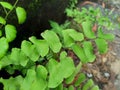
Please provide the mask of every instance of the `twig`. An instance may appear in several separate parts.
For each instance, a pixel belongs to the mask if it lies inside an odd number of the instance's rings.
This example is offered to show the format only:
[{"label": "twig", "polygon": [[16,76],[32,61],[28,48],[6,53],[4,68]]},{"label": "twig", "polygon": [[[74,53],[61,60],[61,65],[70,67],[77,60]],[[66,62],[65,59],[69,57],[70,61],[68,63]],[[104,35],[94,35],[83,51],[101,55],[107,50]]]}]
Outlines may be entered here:
[{"label": "twig", "polygon": [[[12,9],[7,12],[5,8],[3,7],[4,10],[6,14],[5,19],[6,21],[9,15],[15,7],[17,5],[18,1],[19,0],[15,0],[17,1],[15,2]],[[0,30],[3,26],[2,24],[0,27]]]}]

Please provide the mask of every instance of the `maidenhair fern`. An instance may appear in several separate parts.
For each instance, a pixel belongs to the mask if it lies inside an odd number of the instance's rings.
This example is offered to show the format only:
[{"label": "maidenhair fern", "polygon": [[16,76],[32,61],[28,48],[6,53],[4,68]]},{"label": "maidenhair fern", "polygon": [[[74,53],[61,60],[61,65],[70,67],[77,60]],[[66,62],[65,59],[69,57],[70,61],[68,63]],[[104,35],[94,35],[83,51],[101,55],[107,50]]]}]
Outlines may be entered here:
[{"label": "maidenhair fern", "polygon": [[[11,42],[16,38],[17,32],[16,27],[14,25],[8,24],[7,23],[7,19],[10,13],[15,9],[16,9],[16,13],[18,18],[18,23],[21,24],[24,22],[25,22],[26,18],[26,13],[24,9],[25,8],[20,7],[16,7],[16,5],[18,1],[19,0],[16,0],[15,4],[13,5],[9,3],[4,1],[0,1],[0,5],[2,6],[5,13],[5,16],[1,16],[0,14],[0,46],[1,44],[0,53],[0,59],[6,54],[9,47],[9,42]],[[2,33],[5,32],[5,34]]]},{"label": "maidenhair fern", "polygon": [[[0,70],[5,69],[12,76],[13,73],[17,70],[21,72],[21,75],[19,75],[15,77],[11,77],[8,79],[0,78],[0,82],[4,85],[3,89],[6,90],[76,90],[74,89],[81,90],[99,90],[99,87],[95,84],[93,80],[86,77],[86,76],[82,71],[81,73],[81,68],[83,64],[90,63],[95,61],[96,57],[94,53],[94,49],[93,44],[97,47],[99,53],[102,54],[106,53],[108,49],[108,40],[113,40],[115,36],[111,34],[107,34],[103,32],[103,28],[104,24],[103,19],[108,23],[110,23],[110,22],[107,18],[103,18],[101,13],[97,13],[101,11],[98,9],[88,8],[90,9],[82,8],[81,12],[77,8],[73,9],[74,5],[72,4],[76,2],[76,0],[74,2],[73,1],[70,9],[66,9],[68,17],[70,17],[72,20],[74,22],[80,26],[77,31],[75,28],[71,28],[71,23],[65,23],[64,25],[60,25],[56,22],[50,21],[52,28],[51,30],[45,30],[45,31],[41,33],[42,39],[38,39],[34,36],[32,36],[27,40],[23,40],[21,44],[21,48],[12,48],[11,51],[8,51],[9,47],[9,42],[11,42],[16,38],[16,34],[17,32],[15,26],[6,23],[6,19],[9,13],[15,8],[18,19],[18,23],[21,24],[25,21],[26,17],[26,13],[24,9],[21,7],[16,7],[17,0],[14,6],[7,2],[0,2],[0,3],[5,10],[6,15],[7,16],[3,18],[1,15],[0,18],[0,24],[2,24],[0,27]],[[78,65],[75,65],[75,60],[68,55],[67,50],[71,50],[77,57],[79,61]],[[98,27],[95,31],[93,30],[92,29],[94,25],[97,21]],[[6,35],[2,35],[2,30],[4,30]],[[72,21],[67,21],[70,22]]]}]

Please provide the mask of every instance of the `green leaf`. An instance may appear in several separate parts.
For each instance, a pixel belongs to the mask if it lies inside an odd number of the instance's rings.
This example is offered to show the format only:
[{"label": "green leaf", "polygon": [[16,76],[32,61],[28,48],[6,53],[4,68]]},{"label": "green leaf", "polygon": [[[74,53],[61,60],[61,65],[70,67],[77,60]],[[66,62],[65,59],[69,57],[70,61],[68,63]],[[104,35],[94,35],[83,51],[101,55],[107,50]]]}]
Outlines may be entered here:
[{"label": "green leaf", "polygon": [[20,90],[31,90],[31,86],[33,82],[34,82],[36,77],[36,73],[35,70],[31,69],[28,69],[27,74],[22,83],[21,86]]},{"label": "green leaf", "polygon": [[67,84],[73,83],[72,82],[77,74],[79,73],[82,65],[82,63],[80,62],[75,69],[72,75],[67,78],[66,79],[65,81],[66,83]]},{"label": "green leaf", "polygon": [[63,86],[63,90],[68,90],[68,88],[64,87]]},{"label": "green leaf", "polygon": [[84,40],[84,37],[82,33],[78,32],[73,29],[65,29],[67,30],[63,30],[62,32],[64,40],[64,43],[66,47],[71,47],[75,42],[76,41],[80,41]]},{"label": "green leaf", "polygon": [[92,30],[92,22],[87,20],[87,21],[82,22],[83,31],[86,37],[90,39],[92,39],[96,38],[95,34]]},{"label": "green leaf", "polygon": [[67,16],[72,17],[73,17],[73,13],[71,9],[66,8],[66,11],[65,9]]},{"label": "green leaf", "polygon": [[98,86],[96,86],[98,85],[94,86],[91,90],[100,90]]},{"label": "green leaf", "polygon": [[[60,60],[61,68],[60,67],[61,71],[61,72],[63,76],[63,78],[66,78],[70,76],[71,74],[72,76],[73,71],[74,73],[75,68],[73,60],[69,57],[67,57],[67,53],[65,52],[61,52],[60,56]],[[70,68],[65,68],[68,67]]]},{"label": "green leaf", "polygon": [[9,42],[13,41],[16,37],[17,32],[15,26],[8,24],[5,26],[5,30],[6,38],[8,41]]},{"label": "green leaf", "polygon": [[93,48],[92,43],[88,41],[84,41],[83,44],[83,48],[85,53],[87,57],[88,62],[93,62],[94,61],[96,57],[93,52]]},{"label": "green leaf", "polygon": [[63,90],[63,86],[64,87],[62,83],[56,88],[52,90]]},{"label": "green leaf", "polygon": [[[10,66],[6,66],[5,68],[6,72],[10,74],[11,75],[13,75],[15,72],[15,66],[13,64],[13,67],[9,65]],[[10,59],[9,58],[9,60],[10,60]]]},{"label": "green leaf", "polygon": [[2,17],[0,15],[0,24],[6,25],[4,24],[6,24],[6,20]]},{"label": "green leaf", "polygon": [[78,77],[77,81],[75,83],[76,88],[77,87],[83,82],[87,79],[86,78],[85,74],[81,73]]},{"label": "green leaf", "polygon": [[19,24],[23,24],[25,22],[27,14],[26,13],[25,9],[21,7],[17,7],[16,9],[17,19],[18,17],[18,22]]},{"label": "green leaf", "polygon": [[23,78],[20,76],[18,76],[14,78],[12,77],[11,77],[8,79],[4,79],[0,78],[0,83],[1,81],[4,86],[3,89],[6,90],[20,90],[21,85],[23,81]]},{"label": "green leaf", "polygon": [[39,58],[39,54],[36,49],[36,46],[34,45],[32,45],[32,43],[28,41],[24,40],[23,42],[22,40],[21,49],[25,54],[27,56],[33,61],[37,61]]},{"label": "green leaf", "polygon": [[77,89],[78,90],[82,90],[79,86]]},{"label": "green leaf", "polygon": [[110,21],[111,21],[108,17],[102,16],[99,18],[98,19],[98,25],[103,26],[105,26],[109,27]]},{"label": "green leaf", "polygon": [[96,39],[95,40],[96,44],[100,53],[103,54],[107,52],[108,48],[108,43],[103,39],[98,39],[100,38]]},{"label": "green leaf", "polygon": [[9,45],[6,38],[2,37],[1,39],[0,37],[0,59],[5,55],[9,47]]},{"label": "green leaf", "polygon": [[60,67],[59,63],[54,59],[50,59],[48,63],[47,64],[47,68],[49,72],[50,73],[54,72],[55,69]]},{"label": "green leaf", "polygon": [[26,66],[29,59],[28,58],[21,50],[17,48],[13,48],[10,56],[10,60],[13,64],[18,65]]},{"label": "green leaf", "polygon": [[44,66],[40,65],[38,65],[36,70],[37,78],[42,78],[40,79],[46,80],[47,78],[48,71],[47,70]]},{"label": "green leaf", "polygon": [[46,90],[47,84],[47,82],[43,81],[38,81],[41,79],[38,79],[34,80],[31,86],[30,90]]},{"label": "green leaf", "polygon": [[94,84],[92,79],[91,79],[87,81],[88,82],[84,84],[86,85],[84,85],[82,90],[89,90],[89,88],[91,88]]},{"label": "green leaf", "polygon": [[42,36],[47,42],[50,47],[53,51],[55,53],[59,52],[62,46],[62,44],[61,44],[58,36],[57,35],[54,31],[47,30],[41,34]]},{"label": "green leaf", "polygon": [[56,60],[52,59],[50,59],[47,65],[49,73],[50,73],[48,83],[48,87],[50,88],[54,88],[58,86],[63,80],[63,76],[61,70],[60,71],[61,66],[60,65]]},{"label": "green leaf", "polygon": [[5,55],[5,56],[1,58],[0,63],[0,69],[11,64],[11,63],[10,59],[8,55]]},{"label": "green leaf", "polygon": [[10,3],[2,1],[1,0],[0,4],[5,8],[12,10],[13,8],[13,7]]},{"label": "green leaf", "polygon": [[50,25],[51,25],[53,32],[54,30],[57,34],[61,35],[62,33],[62,29],[58,23],[53,21],[50,21]]},{"label": "green leaf", "polygon": [[73,29],[67,29],[62,31],[64,41],[65,47],[71,47],[75,42],[76,41],[80,41],[84,40],[84,37],[82,33],[78,32]]},{"label": "green leaf", "polygon": [[76,41],[80,41],[84,40],[84,38],[83,34],[74,30],[72,30],[69,34],[70,37]]},{"label": "green leaf", "polygon": [[68,30],[63,30],[62,33],[64,41],[64,46],[66,47],[70,47],[74,44],[74,40],[70,37],[69,33],[71,29],[66,29]]},{"label": "green leaf", "polygon": [[36,46],[36,47],[39,54],[40,55],[43,57],[47,55],[49,51],[49,47],[46,41],[45,40],[41,40],[35,39],[37,38],[33,36],[28,39]]},{"label": "green leaf", "polygon": [[2,35],[2,31],[0,29],[0,38]]},{"label": "green leaf", "polygon": [[83,63],[86,63],[87,61],[87,57],[85,53],[83,48],[76,44],[73,44],[75,45],[71,45],[73,46],[71,47],[73,51]]},{"label": "green leaf", "polygon": [[[63,83],[61,82],[65,79],[64,78],[70,77],[68,76],[72,75],[73,71],[74,73],[75,68],[73,60],[69,57],[66,57],[66,53],[64,52],[62,52],[60,56],[60,62],[57,62],[57,61],[53,59],[49,60],[48,65],[47,63],[48,70],[50,74],[49,78],[48,87],[53,88],[57,87],[60,83]],[[65,68],[68,67],[70,68]]]},{"label": "green leaf", "polygon": [[70,85],[68,88],[68,90],[75,90],[73,85]]},{"label": "green leaf", "polygon": [[114,35],[110,33],[104,34],[101,28],[99,28],[98,31],[98,37],[106,40],[112,40],[110,41],[114,40],[115,36]]},{"label": "green leaf", "polygon": [[47,75],[48,73],[45,67],[40,65],[38,67],[37,65],[36,73],[36,77],[31,86],[30,90],[46,90],[47,85],[47,81],[46,78],[47,80]]}]

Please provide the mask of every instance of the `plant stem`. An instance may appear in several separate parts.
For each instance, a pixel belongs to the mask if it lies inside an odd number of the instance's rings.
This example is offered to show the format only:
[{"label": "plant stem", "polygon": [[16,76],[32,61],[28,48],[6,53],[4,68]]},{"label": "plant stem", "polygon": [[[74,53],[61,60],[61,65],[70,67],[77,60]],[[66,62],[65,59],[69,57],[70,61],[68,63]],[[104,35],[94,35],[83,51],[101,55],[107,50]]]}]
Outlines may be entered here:
[{"label": "plant stem", "polygon": [[[15,7],[17,5],[18,1],[19,0],[16,0],[13,6],[12,10],[9,10],[8,13],[4,7],[3,7],[6,14],[5,19],[6,21],[9,15]],[[3,26],[2,24],[0,27],[0,30]]]},{"label": "plant stem", "polygon": [[18,2],[18,0],[16,0],[16,1],[13,6],[12,10],[9,11],[5,17],[5,20],[7,20],[7,18],[13,9],[14,9]]}]

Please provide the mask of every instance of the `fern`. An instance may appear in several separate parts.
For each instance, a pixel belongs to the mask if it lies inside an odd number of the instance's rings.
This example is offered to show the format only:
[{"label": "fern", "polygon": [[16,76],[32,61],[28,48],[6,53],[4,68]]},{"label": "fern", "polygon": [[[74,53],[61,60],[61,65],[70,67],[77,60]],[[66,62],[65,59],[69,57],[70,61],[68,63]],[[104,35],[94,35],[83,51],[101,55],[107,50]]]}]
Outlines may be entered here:
[{"label": "fern", "polygon": [[[9,43],[13,41],[16,37],[16,33],[17,33],[15,26],[6,23],[6,19],[10,12],[15,8],[18,19],[18,23],[20,24],[24,23],[26,18],[26,14],[25,10],[21,7],[17,7],[15,6],[17,2],[13,5],[7,2],[0,2],[1,6],[5,9],[6,17],[4,17],[0,16],[0,24],[2,24],[0,28],[1,33],[0,36],[0,69],[5,69],[11,76],[9,79],[0,78],[0,82],[4,85],[4,90],[75,90],[73,89],[82,90],[99,90],[99,87],[95,84],[93,80],[86,77],[86,76],[81,70],[83,64],[94,62],[96,58],[93,45],[96,45],[100,54],[103,54],[107,52],[108,48],[108,40],[114,40],[114,35],[110,34],[107,34],[103,32],[104,22],[108,23],[107,26],[109,25],[110,21],[106,18],[108,17],[103,18],[101,13],[99,9],[95,9],[91,8],[87,9],[83,7],[81,11],[75,8],[75,6],[76,0],[75,1],[75,2],[71,2],[71,9],[67,8],[66,10],[68,17],[72,17],[71,18],[76,24],[80,26],[77,31],[75,28],[71,28],[71,21],[69,21],[63,25],[59,25],[58,23],[51,21],[50,22],[52,29],[50,30],[45,30],[45,31],[41,33],[42,39],[38,39],[34,36],[32,36],[27,40],[23,40],[20,48],[14,48],[13,47],[11,51],[8,51],[9,47]],[[67,50],[71,50],[77,57],[79,61],[78,65],[74,65],[75,61],[73,57],[68,55]],[[14,70],[19,70],[22,74],[15,77],[12,77],[12,74],[16,71]],[[98,24],[98,29],[97,27],[95,31],[92,30],[95,24]],[[1,30],[5,30],[5,36],[3,35]],[[6,12],[7,10],[8,8],[8,12]]]}]

